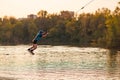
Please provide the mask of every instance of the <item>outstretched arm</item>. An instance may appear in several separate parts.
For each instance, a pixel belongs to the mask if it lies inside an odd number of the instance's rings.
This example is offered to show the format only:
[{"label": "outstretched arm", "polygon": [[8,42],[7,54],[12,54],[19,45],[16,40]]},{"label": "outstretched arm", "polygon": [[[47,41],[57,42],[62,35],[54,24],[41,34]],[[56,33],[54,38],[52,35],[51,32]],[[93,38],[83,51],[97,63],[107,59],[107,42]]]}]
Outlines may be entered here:
[{"label": "outstretched arm", "polygon": [[44,37],[45,37],[49,34],[47,33],[46,33],[41,36]]}]

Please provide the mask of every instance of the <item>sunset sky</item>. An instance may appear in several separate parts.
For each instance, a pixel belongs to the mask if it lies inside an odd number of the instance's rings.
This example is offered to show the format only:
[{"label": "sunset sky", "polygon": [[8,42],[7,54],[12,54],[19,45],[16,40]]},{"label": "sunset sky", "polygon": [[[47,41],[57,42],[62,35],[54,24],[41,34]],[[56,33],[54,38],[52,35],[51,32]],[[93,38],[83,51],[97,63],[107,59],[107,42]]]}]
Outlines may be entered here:
[{"label": "sunset sky", "polygon": [[98,8],[102,8],[104,7],[109,9],[113,11],[118,4],[119,0],[95,0],[83,9],[79,11],[79,9],[85,5],[90,1],[92,0],[0,0],[0,17],[7,16],[13,16],[17,18],[27,17],[28,14],[36,14],[41,10],[45,10],[49,13],[58,13],[63,10],[67,10],[77,12],[78,10],[78,13],[87,12],[85,13],[89,12],[93,12],[97,10]]}]

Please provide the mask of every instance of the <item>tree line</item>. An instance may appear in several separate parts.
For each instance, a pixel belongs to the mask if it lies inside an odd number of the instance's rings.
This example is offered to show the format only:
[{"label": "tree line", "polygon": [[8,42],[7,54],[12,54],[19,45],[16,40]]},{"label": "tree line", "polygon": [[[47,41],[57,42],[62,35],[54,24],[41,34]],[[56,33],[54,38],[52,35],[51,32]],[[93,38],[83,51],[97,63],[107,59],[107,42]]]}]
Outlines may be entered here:
[{"label": "tree line", "polygon": [[45,38],[40,41],[39,44],[61,45],[68,45],[87,46],[105,47],[110,48],[120,48],[120,5],[120,1],[114,11],[112,11],[107,8],[98,9],[95,13],[85,13],[77,14],[77,16],[71,12],[69,11],[62,11],[58,14],[49,14],[47,11],[43,10],[39,11],[36,18],[29,18],[17,19],[13,17],[8,17],[0,18],[0,44],[3,45],[12,45],[23,44],[27,44],[31,43],[32,40],[38,31],[41,29],[49,32],[49,35]]}]

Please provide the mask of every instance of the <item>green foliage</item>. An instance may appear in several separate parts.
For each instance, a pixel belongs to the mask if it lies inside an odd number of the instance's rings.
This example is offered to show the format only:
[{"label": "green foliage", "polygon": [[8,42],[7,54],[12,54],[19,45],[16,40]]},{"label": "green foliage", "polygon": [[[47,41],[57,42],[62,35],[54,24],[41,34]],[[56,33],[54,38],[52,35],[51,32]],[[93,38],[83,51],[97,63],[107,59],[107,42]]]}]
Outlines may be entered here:
[{"label": "green foliage", "polygon": [[76,18],[73,13],[74,12],[65,11],[61,11],[61,13],[59,14],[48,14],[47,11],[42,10],[38,12],[38,17],[34,19],[32,18],[20,19],[16,19],[12,17],[8,18],[9,17],[0,18],[0,44],[29,44],[35,36],[37,32],[41,29],[45,30],[49,32],[49,35],[40,42],[40,44],[52,44],[50,45],[57,44],[66,44],[82,46],[94,46],[103,47],[116,48],[120,48],[120,9],[118,5],[114,11],[115,12],[111,12],[109,9],[105,8],[99,9],[93,14],[87,13],[86,15],[85,13],[79,14],[80,15]]}]

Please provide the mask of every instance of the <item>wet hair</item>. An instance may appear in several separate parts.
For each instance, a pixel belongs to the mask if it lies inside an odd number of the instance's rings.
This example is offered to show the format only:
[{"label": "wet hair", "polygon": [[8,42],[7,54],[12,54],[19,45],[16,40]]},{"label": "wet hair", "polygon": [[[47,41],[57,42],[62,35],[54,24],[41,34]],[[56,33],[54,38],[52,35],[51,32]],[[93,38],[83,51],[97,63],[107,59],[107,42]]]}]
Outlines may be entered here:
[{"label": "wet hair", "polygon": [[41,30],[40,29],[39,33],[43,33],[45,31]]}]

